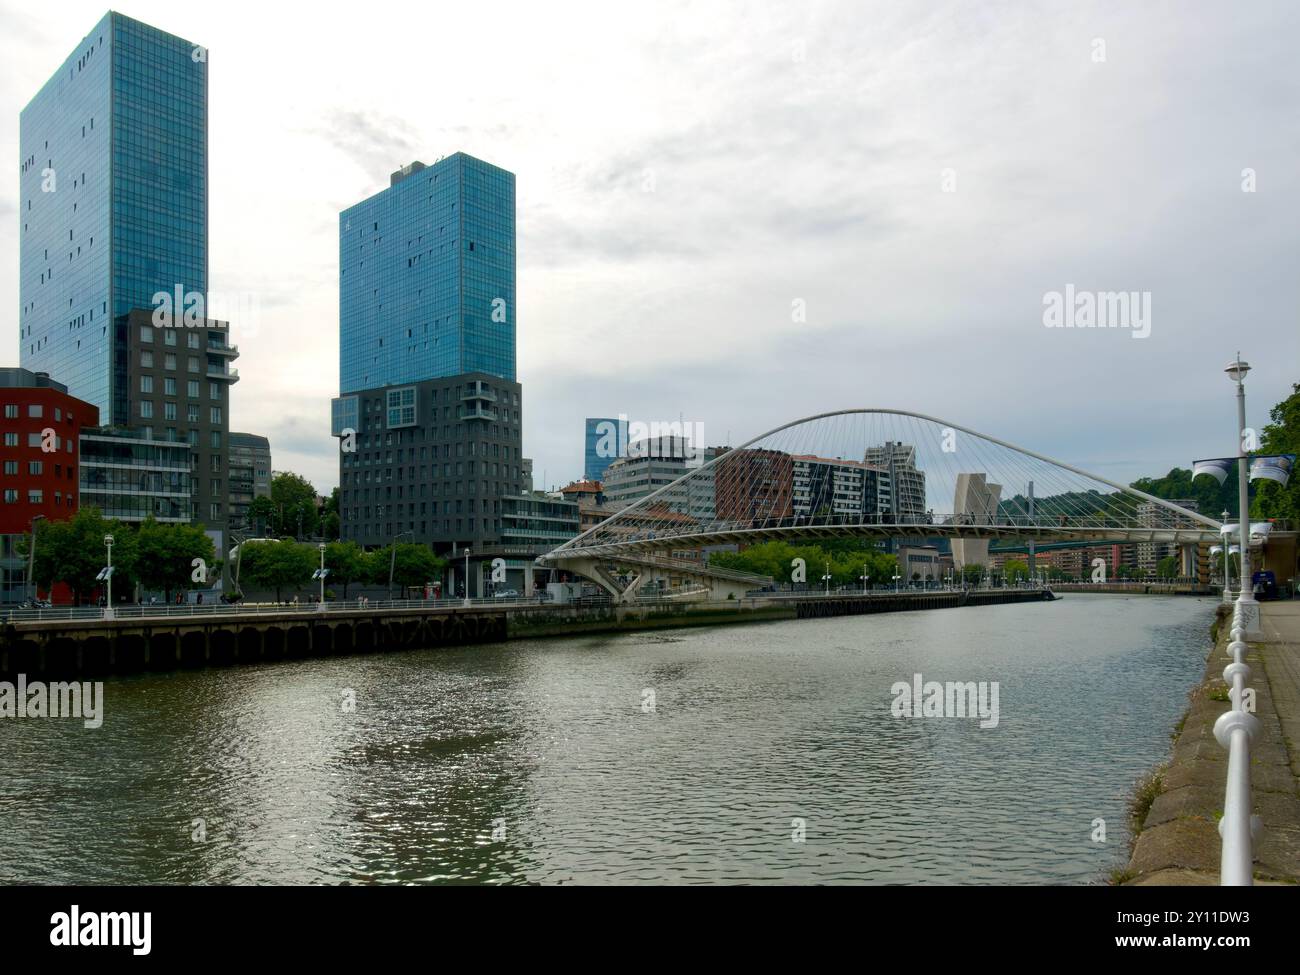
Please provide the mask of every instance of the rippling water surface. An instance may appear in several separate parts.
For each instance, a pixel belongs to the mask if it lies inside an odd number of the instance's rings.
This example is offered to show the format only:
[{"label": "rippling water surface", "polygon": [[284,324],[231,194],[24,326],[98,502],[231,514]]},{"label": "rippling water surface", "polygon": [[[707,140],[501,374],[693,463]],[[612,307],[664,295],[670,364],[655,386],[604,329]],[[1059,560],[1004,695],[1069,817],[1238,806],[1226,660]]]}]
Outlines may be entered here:
[{"label": "rippling water surface", "polygon": [[[912,883],[1093,883],[1125,858],[1124,806],[1132,780],[1169,753],[1171,733],[1204,666],[1213,601],[1179,598],[1070,595],[1057,602],[550,640],[117,679],[107,682],[105,724],[30,719],[0,721],[0,880],[46,883],[829,882]],[[977,720],[892,718],[890,686],[919,672],[928,680],[999,681],[999,727],[980,730]],[[1090,841],[1096,817],[1107,823],[1107,843]],[[805,843],[791,840],[795,818],[805,821]],[[355,711],[343,710],[344,690],[355,691]]]}]

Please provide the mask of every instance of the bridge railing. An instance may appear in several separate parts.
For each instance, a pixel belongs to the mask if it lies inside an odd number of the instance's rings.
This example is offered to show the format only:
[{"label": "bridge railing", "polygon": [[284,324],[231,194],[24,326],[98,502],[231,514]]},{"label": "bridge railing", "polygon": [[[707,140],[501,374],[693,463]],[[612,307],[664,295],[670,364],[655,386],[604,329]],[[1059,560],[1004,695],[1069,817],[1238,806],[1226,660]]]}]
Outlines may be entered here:
[{"label": "bridge railing", "polygon": [[1224,669],[1223,676],[1230,689],[1231,708],[1217,719],[1214,728],[1215,739],[1229,752],[1223,816],[1220,821],[1221,855],[1220,884],[1224,886],[1250,886],[1253,882],[1253,846],[1261,827],[1259,818],[1251,814],[1252,796],[1250,773],[1250,749],[1260,730],[1260,723],[1247,705],[1246,685],[1251,672],[1244,660],[1247,649],[1241,603],[1235,603],[1229,647],[1234,660]]}]

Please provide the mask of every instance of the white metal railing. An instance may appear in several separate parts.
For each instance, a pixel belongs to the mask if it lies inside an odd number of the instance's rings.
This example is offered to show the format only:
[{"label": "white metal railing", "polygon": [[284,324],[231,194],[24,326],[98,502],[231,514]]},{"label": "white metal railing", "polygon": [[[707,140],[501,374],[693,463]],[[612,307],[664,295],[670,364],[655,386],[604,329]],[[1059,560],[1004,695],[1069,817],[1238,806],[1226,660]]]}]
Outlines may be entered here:
[{"label": "white metal railing", "polygon": [[1241,603],[1239,599],[1234,605],[1229,647],[1234,660],[1224,669],[1223,676],[1230,689],[1231,708],[1216,720],[1214,730],[1215,738],[1228,752],[1228,764],[1223,815],[1218,826],[1222,841],[1220,883],[1224,886],[1251,886],[1253,881],[1253,846],[1261,827],[1260,818],[1251,814],[1252,796],[1250,773],[1250,748],[1260,731],[1260,722],[1246,707],[1246,685],[1251,672],[1244,660],[1247,649]]}]

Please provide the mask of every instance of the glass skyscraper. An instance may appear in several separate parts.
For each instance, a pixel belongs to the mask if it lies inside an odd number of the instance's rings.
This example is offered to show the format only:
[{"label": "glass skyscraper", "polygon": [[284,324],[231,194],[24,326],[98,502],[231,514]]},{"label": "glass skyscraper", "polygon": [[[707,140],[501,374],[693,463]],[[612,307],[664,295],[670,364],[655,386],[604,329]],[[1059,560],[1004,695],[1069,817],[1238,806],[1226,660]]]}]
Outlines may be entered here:
[{"label": "glass skyscraper", "polygon": [[416,161],[393,174],[388,188],[340,213],[340,390],[341,394],[478,372],[510,381],[516,379],[515,234],[515,175],[460,152],[427,166]]},{"label": "glass skyscraper", "polygon": [[139,418],[131,416],[130,338],[126,318],[131,309],[152,309],[157,292],[208,293],[207,212],[207,52],[202,47],[111,11],[99,22],[20,114],[20,361],[24,368],[48,373],[101,411],[101,422],[126,425]]},{"label": "glass skyscraper", "polygon": [[590,481],[599,481],[604,478],[606,470],[613,461],[627,455],[628,429],[628,422],[626,418],[587,418],[585,422],[584,479]]}]

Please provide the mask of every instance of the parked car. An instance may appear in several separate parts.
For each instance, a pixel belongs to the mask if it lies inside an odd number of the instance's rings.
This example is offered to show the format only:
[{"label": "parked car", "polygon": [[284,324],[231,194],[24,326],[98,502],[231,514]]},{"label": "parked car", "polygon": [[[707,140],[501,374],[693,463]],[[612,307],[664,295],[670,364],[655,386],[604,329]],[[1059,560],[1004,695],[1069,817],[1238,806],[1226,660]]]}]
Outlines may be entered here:
[{"label": "parked car", "polygon": [[501,590],[494,593],[494,598],[519,598],[519,593],[513,589],[507,589],[505,590]]}]

